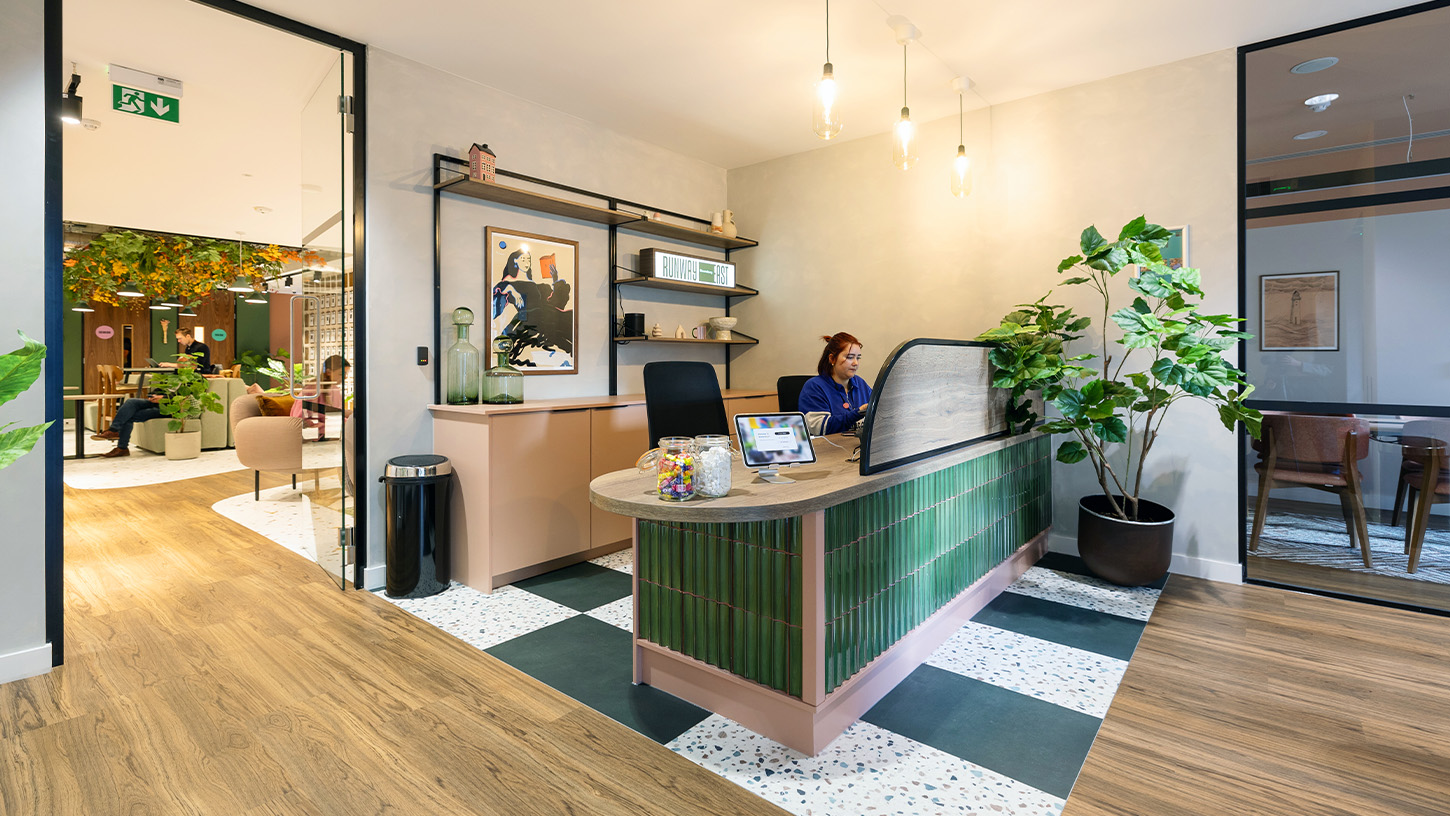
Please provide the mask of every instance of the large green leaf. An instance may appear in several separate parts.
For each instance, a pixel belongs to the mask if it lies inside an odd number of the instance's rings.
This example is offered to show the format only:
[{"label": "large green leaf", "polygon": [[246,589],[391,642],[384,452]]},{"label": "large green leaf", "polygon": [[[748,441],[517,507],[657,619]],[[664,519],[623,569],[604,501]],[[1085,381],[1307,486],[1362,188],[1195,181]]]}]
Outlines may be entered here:
[{"label": "large green leaf", "polygon": [[1087,457],[1088,452],[1084,446],[1077,440],[1069,440],[1062,443],[1057,450],[1056,457],[1057,460],[1066,464],[1073,464],[1081,461]]},{"label": "large green leaf", "polygon": [[1106,240],[1095,226],[1090,226],[1083,230],[1080,237],[1080,250],[1084,256],[1091,256],[1095,254],[1107,244]]},{"label": "large green leaf", "polygon": [[1084,260],[1083,255],[1074,255],[1064,259],[1059,263],[1058,268],[1059,273],[1066,271]]},{"label": "large green leaf", "polygon": [[35,445],[52,422],[46,422],[39,425],[0,432],[0,469],[7,467],[20,457],[32,450]]},{"label": "large green leaf", "polygon": [[1135,239],[1139,237],[1147,225],[1147,221],[1145,216],[1140,216],[1122,227],[1118,239],[1120,241],[1124,241],[1130,239]]},{"label": "large green leaf", "polygon": [[23,331],[18,332],[24,343],[23,347],[0,357],[0,405],[9,402],[32,385],[38,378],[46,351],[45,346],[25,335]]},{"label": "large green leaf", "polygon": [[1086,401],[1080,392],[1072,390],[1064,390],[1052,403],[1056,407],[1063,417],[1070,420],[1083,419]]},{"label": "large green leaf", "polygon": [[1105,441],[1115,443],[1123,443],[1127,441],[1128,431],[1125,423],[1117,417],[1108,417],[1092,424],[1092,430],[1095,436]]}]

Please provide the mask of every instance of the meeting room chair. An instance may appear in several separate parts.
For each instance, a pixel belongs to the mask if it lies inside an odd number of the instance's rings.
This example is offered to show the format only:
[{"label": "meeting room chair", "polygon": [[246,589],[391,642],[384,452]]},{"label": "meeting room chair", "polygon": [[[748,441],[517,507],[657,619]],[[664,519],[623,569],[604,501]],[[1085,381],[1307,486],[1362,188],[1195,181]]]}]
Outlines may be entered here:
[{"label": "meeting room chair", "polygon": [[1358,541],[1365,567],[1372,568],[1368,531],[1363,501],[1362,479],[1357,463],[1368,457],[1370,424],[1367,420],[1351,417],[1296,414],[1266,414],[1263,419],[1262,439],[1254,446],[1261,458],[1254,466],[1260,477],[1249,551],[1257,550],[1267,514],[1270,493],[1274,488],[1306,487],[1338,494],[1352,548]]},{"label": "meeting room chair", "polygon": [[797,412],[799,408],[799,396],[805,383],[811,379],[811,375],[787,375],[777,379],[777,392],[779,412]]},{"label": "meeting room chair", "polygon": [[1447,465],[1447,449],[1450,445],[1450,420],[1417,420],[1404,423],[1401,438],[1416,437],[1426,440],[1437,440],[1440,445],[1427,447],[1407,446],[1402,448],[1402,465],[1394,510],[1398,511],[1400,495],[1399,490],[1407,490],[1409,501],[1406,510],[1405,552],[1408,556],[1407,573],[1416,573],[1433,504],[1450,502],[1450,470]]},{"label": "meeting room chair", "polygon": [[657,445],[660,438],[670,436],[695,436],[705,434],[729,435],[729,427],[718,379],[713,365],[703,362],[681,361],[657,361],[644,364],[643,374],[650,445]]},{"label": "meeting room chair", "polygon": [[[1402,506],[1409,509],[1405,502],[1410,486],[1410,476],[1423,469],[1423,457],[1403,456],[1392,507],[1391,526],[1399,526]],[[1421,419],[1406,421],[1400,430],[1401,436],[1410,437],[1432,438],[1450,442],[1450,419]]]}]

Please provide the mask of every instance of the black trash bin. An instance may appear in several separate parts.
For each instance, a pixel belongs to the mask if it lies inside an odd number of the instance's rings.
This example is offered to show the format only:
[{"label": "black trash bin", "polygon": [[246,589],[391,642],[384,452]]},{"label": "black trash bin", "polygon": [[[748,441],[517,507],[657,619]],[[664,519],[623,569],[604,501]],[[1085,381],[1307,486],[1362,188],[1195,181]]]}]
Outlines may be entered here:
[{"label": "black trash bin", "polygon": [[390,459],[380,480],[385,486],[386,546],[386,595],[395,598],[418,598],[436,594],[447,588],[449,581],[449,497],[451,490],[452,469],[447,457],[427,454],[401,456]]}]

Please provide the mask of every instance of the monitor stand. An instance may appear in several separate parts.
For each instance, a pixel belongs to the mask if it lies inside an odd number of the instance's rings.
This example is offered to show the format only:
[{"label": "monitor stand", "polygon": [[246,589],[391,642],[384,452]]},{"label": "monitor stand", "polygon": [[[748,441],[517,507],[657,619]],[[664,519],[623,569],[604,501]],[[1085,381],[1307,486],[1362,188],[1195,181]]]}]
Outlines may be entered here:
[{"label": "monitor stand", "polygon": [[761,468],[757,472],[761,480],[769,483],[778,484],[792,484],[796,481],[780,475],[778,468]]}]

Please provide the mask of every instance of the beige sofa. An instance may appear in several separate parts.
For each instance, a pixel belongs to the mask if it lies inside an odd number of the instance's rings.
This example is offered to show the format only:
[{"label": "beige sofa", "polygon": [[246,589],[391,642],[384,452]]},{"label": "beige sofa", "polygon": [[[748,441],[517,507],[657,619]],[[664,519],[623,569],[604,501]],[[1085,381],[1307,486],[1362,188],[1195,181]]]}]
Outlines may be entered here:
[{"label": "beige sofa", "polygon": [[[201,449],[215,449],[233,447],[235,443],[229,413],[232,403],[237,397],[245,395],[247,384],[239,378],[213,378],[208,381],[211,391],[219,396],[223,408],[222,413],[204,412],[201,419]],[[140,448],[157,453],[165,453],[165,436],[170,419],[164,417],[140,423],[133,429],[133,443]]]}]

